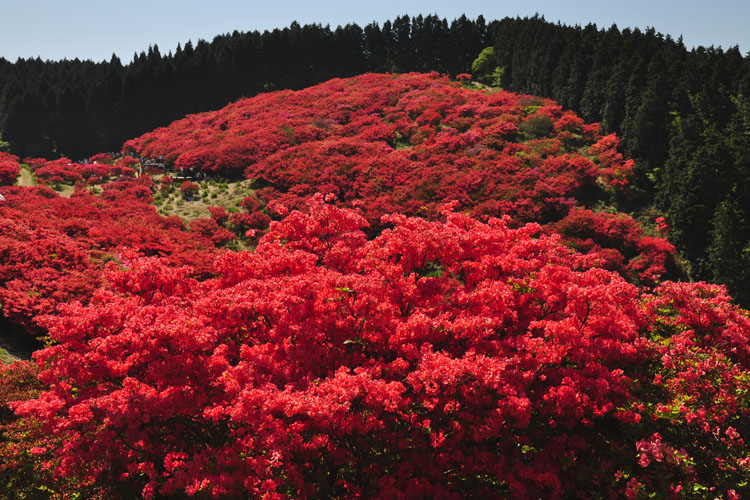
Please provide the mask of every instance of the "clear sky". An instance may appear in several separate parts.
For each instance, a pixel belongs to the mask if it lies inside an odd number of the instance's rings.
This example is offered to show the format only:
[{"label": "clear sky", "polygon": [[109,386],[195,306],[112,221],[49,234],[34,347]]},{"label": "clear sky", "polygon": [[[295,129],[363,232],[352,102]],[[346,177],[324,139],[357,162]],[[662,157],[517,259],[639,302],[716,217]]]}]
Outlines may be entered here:
[{"label": "clear sky", "polygon": [[572,25],[594,23],[601,28],[616,23],[620,29],[627,27],[654,28],[661,33],[683,38],[687,48],[699,45],[729,47],[738,45],[743,54],[750,52],[750,0],[720,0],[706,1],[684,0],[450,0],[261,0],[0,0],[0,56],[14,62],[19,57],[40,57],[44,59],[108,59],[114,52],[127,64],[135,53],[145,50],[152,44],[158,44],[160,51],[166,53],[187,40],[212,39],[215,35],[235,31],[269,30],[288,26],[291,22],[329,24],[333,27],[353,22],[363,26],[373,21],[382,22],[400,15],[435,14],[450,20],[464,13],[472,19],[481,14],[489,21],[506,17],[542,15],[548,20]]}]

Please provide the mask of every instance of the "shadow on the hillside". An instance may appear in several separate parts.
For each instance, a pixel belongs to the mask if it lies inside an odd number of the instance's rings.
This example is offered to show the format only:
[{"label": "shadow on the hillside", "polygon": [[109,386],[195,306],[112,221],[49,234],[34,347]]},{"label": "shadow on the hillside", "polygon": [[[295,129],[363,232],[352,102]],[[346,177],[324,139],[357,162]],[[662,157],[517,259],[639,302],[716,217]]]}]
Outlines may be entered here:
[{"label": "shadow on the hillside", "polygon": [[24,360],[30,360],[33,352],[43,347],[40,341],[28,333],[21,327],[11,322],[7,318],[0,316],[0,348],[6,350],[10,355],[11,359],[5,361]]}]

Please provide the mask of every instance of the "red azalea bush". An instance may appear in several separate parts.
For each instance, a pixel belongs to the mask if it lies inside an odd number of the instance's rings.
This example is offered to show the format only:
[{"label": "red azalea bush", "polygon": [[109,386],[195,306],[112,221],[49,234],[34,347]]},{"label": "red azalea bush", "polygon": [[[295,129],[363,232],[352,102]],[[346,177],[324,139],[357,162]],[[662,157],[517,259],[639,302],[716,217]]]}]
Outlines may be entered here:
[{"label": "red azalea bush", "polygon": [[[135,200],[149,204],[153,202],[153,182],[147,177],[136,179],[123,176],[115,181],[106,184],[102,186],[101,197],[113,201],[121,200],[126,203],[131,200]],[[145,178],[149,180],[144,182]]]},{"label": "red azalea bush", "polygon": [[82,170],[83,166],[72,162],[66,158],[60,158],[60,159],[47,162],[35,170],[35,174],[37,181],[43,184],[49,184],[72,183],[82,180]]},{"label": "red azalea bush", "polygon": [[553,224],[549,225],[549,229],[560,234],[579,251],[598,256],[597,266],[616,271],[644,283],[653,284],[669,271],[674,274],[677,268],[675,248],[665,239],[645,236],[642,227],[631,217],[625,214],[598,213],[590,210],[574,207],[564,218]]},{"label": "red azalea bush", "polygon": [[194,182],[185,180],[180,184],[179,189],[184,199],[185,198],[192,198],[200,189],[200,185]]},{"label": "red azalea bush", "polygon": [[[51,184],[55,185],[63,183],[74,184],[79,181],[86,180],[88,184],[101,183],[110,178],[117,178],[121,176],[134,177],[136,171],[129,166],[133,162],[125,161],[123,157],[113,164],[111,157],[106,154],[92,156],[91,163],[83,164],[74,163],[66,158],[60,158],[56,160],[30,159],[32,167],[38,181],[42,184]],[[90,182],[91,178],[95,181]]]},{"label": "red azalea bush", "polygon": [[13,366],[0,362],[0,429],[4,429],[8,425],[17,419],[9,405],[13,402],[37,397],[43,387],[39,382],[37,377],[39,370],[37,366],[32,362],[27,361],[14,363]]},{"label": "red azalea bush", "polygon": [[217,278],[202,282],[191,279],[191,269],[170,267],[160,258],[135,259],[108,267],[109,288],[98,290],[88,305],[68,304],[59,316],[44,320],[55,343],[34,355],[47,388],[39,397],[14,405],[19,415],[39,420],[46,444],[38,448],[55,478],[77,478],[104,498],[249,498],[637,498],[733,498],[749,494],[750,453],[745,443],[750,427],[750,317],[732,304],[721,287],[702,284],[666,283],[652,290],[640,289],[613,272],[591,266],[597,257],[578,255],[533,223],[513,230],[504,219],[491,218],[484,222],[446,210],[442,222],[392,215],[382,222],[389,227],[371,241],[363,234],[367,221],[356,212],[325,204],[318,196],[307,213],[294,212],[271,227],[254,252],[228,253],[216,259]]},{"label": "red azalea bush", "polygon": [[207,208],[210,214],[212,219],[218,224],[223,226],[228,220],[230,215],[228,211],[222,206],[209,206]]},{"label": "red azalea bush", "polygon": [[61,197],[47,187],[11,187],[4,190],[5,203],[0,204],[0,302],[4,316],[35,334],[41,332],[36,323],[36,315],[54,313],[58,304],[76,300],[86,302],[93,291],[102,284],[101,277],[105,261],[116,259],[119,247],[136,248],[146,256],[163,256],[176,265],[192,265],[197,274],[205,276],[212,271],[206,256],[216,250],[210,236],[184,232],[182,223],[160,217],[150,204],[152,196],[147,177],[134,180],[122,180],[104,185],[102,195],[97,197],[85,189],[77,190],[70,199]]},{"label": "red azalea bush", "polygon": [[[502,91],[478,91],[434,73],[395,75],[368,74],[348,79],[336,79],[304,90],[272,92],[236,102],[218,111],[192,115],[126,143],[122,150],[148,156],[163,156],[179,169],[236,177],[242,173],[257,182],[257,194],[265,204],[274,200],[292,208],[303,208],[309,196],[317,192],[334,193],[343,206],[357,206],[371,225],[371,235],[378,232],[382,215],[395,212],[437,218],[440,205],[457,199],[461,209],[479,217],[510,215],[515,223],[536,222],[549,225],[567,217],[574,206],[612,198],[626,187],[634,165],[617,151],[618,141],[615,135],[601,136],[598,124],[587,125],[578,117],[550,100]],[[621,252],[619,248],[632,242],[617,241],[602,250],[613,250],[625,259],[616,266],[632,275],[646,274],[659,280],[673,255],[662,258],[658,252]],[[654,262],[642,260],[653,255],[658,259]],[[661,251],[671,248],[664,240]]]},{"label": "red azalea bush", "polygon": [[114,162],[113,158],[107,153],[100,153],[94,155],[89,159],[91,163],[95,164],[99,164],[110,165]]},{"label": "red azalea bush", "polygon": [[114,165],[121,168],[133,168],[140,163],[138,159],[131,156],[123,156],[114,161]]},{"label": "red azalea bush", "polygon": [[[41,423],[33,419],[18,418],[11,409],[12,403],[38,397],[45,386],[38,381],[39,368],[33,362],[25,361],[6,365],[0,362],[0,484],[4,490],[3,498],[49,498],[49,488],[43,485],[55,484],[51,469],[43,467],[40,454],[47,450],[38,445],[43,445],[42,440]],[[46,436],[45,441],[50,442],[54,440]],[[68,487],[74,487],[69,482]]]},{"label": "red azalea bush", "polygon": [[131,177],[129,178],[135,177],[135,170],[134,168],[126,167],[120,167],[118,166],[120,173],[123,177]]},{"label": "red azalea bush", "polygon": [[23,159],[23,163],[28,165],[32,171],[35,171],[42,166],[44,166],[49,160],[42,158],[24,157]]},{"label": "red azalea bush", "polygon": [[660,216],[655,219],[656,226],[659,233],[662,237],[666,237],[672,229],[664,216]]},{"label": "red azalea bush", "polygon": [[20,170],[19,158],[8,153],[0,152],[0,186],[9,185],[13,185],[16,183]]},{"label": "red azalea bush", "polygon": [[91,163],[80,166],[80,172],[81,176],[88,181],[92,178],[103,180],[107,178],[111,173],[111,168],[105,164]]},{"label": "red azalea bush", "polygon": [[191,232],[197,233],[207,237],[217,246],[222,246],[231,241],[236,239],[236,237],[232,232],[221,226],[212,218],[198,218],[189,223]]},{"label": "red azalea bush", "polygon": [[232,213],[229,217],[229,221],[234,230],[238,233],[244,233],[249,229],[262,230],[268,227],[272,219],[266,214],[260,211],[254,211],[252,212],[238,212]]}]

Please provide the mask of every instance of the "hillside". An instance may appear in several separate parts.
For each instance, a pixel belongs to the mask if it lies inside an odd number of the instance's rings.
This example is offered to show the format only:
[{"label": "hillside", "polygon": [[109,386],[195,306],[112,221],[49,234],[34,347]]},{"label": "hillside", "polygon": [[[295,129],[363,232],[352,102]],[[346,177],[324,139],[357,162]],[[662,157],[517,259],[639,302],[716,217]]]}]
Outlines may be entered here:
[{"label": "hillside", "polygon": [[356,206],[374,229],[380,227],[380,218],[391,211],[434,218],[443,204],[456,200],[457,208],[479,217],[508,215],[515,223],[538,222],[566,237],[578,249],[600,256],[603,265],[649,283],[669,271],[675,275],[674,248],[655,234],[648,235],[631,217],[608,210],[628,187],[634,165],[617,151],[618,141],[614,135],[602,135],[597,124],[587,125],[573,113],[563,111],[554,101],[497,90],[478,90],[436,74],[368,75],[347,79],[338,79],[300,91],[280,91],[238,101],[218,111],[192,115],[126,143],[123,151],[150,157],[162,157],[178,170],[229,177],[243,174],[253,180],[260,203],[279,203],[291,209],[304,207],[309,196],[316,192],[334,195],[345,206]]},{"label": "hillside", "polygon": [[[50,337],[31,362],[0,367],[0,487],[22,498],[433,498],[740,498],[749,494],[750,318],[719,285],[668,281],[681,273],[667,223],[654,212],[638,221],[616,210],[632,186],[633,164],[618,151],[618,139],[547,99],[474,86],[461,74],[457,82],[437,73],[371,74],[331,81],[299,91],[279,91],[240,100],[217,111],[192,115],[125,143],[121,159],[98,154],[92,164],[26,159],[37,181],[50,186],[3,186],[0,299],[9,320]],[[188,222],[156,212],[176,209],[178,202],[211,214]],[[176,172],[150,172],[129,154],[163,158]],[[60,197],[54,189],[75,184],[71,198]],[[6,157],[7,172],[18,173],[17,159]],[[252,251],[230,250],[236,238]]]},{"label": "hillside", "polygon": [[736,48],[697,47],[689,50],[682,41],[649,29],[564,25],[547,21],[540,16],[494,20],[458,18],[451,21],[434,15],[400,16],[381,25],[330,27],[323,24],[298,25],[265,32],[235,32],[176,46],[176,50],[163,53],[153,44],[125,64],[115,56],[108,62],[79,61],[0,60],[0,150],[7,143],[18,156],[56,156],[53,150],[77,160],[98,151],[115,151],[126,140],[188,114],[218,108],[231,101],[274,89],[299,89],[337,77],[346,77],[368,72],[440,71],[454,76],[471,70],[475,77],[513,91],[551,98],[590,122],[601,122],[604,134],[617,133],[621,140],[621,153],[635,161],[632,188],[627,200],[629,212],[662,211],[672,229],[671,235],[689,279],[726,284],[737,302],[750,307],[750,169],[750,60]]},{"label": "hillside", "polygon": [[[205,259],[218,250],[210,236],[197,232],[189,233],[183,221],[175,217],[161,218],[151,204],[153,183],[150,177],[144,176],[137,179],[122,174],[120,167],[101,165],[78,165],[63,161],[44,163],[35,170],[37,182],[44,183],[51,179],[58,192],[46,185],[32,186],[1,186],[4,199],[0,204],[0,301],[4,318],[0,324],[4,330],[7,321],[31,335],[36,336],[46,332],[37,325],[37,318],[55,312],[59,304],[75,301],[87,302],[92,292],[103,284],[103,274],[108,262],[120,263],[126,249],[133,249],[141,255],[162,257],[174,265],[191,265],[197,277],[211,274],[211,267]],[[64,172],[79,178],[96,170],[106,172],[102,186],[95,192],[80,184],[75,187],[63,183]],[[53,176],[46,178],[44,172],[55,172]]]}]

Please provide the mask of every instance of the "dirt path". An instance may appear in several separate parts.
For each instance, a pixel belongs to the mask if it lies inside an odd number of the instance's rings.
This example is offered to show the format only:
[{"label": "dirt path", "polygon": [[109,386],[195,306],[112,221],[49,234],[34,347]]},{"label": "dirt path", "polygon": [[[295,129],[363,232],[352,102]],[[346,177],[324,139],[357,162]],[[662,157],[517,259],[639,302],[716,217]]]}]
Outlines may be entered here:
[{"label": "dirt path", "polygon": [[25,168],[22,168],[17,182],[19,186],[31,187],[35,185],[35,182],[33,176],[29,170]]}]

